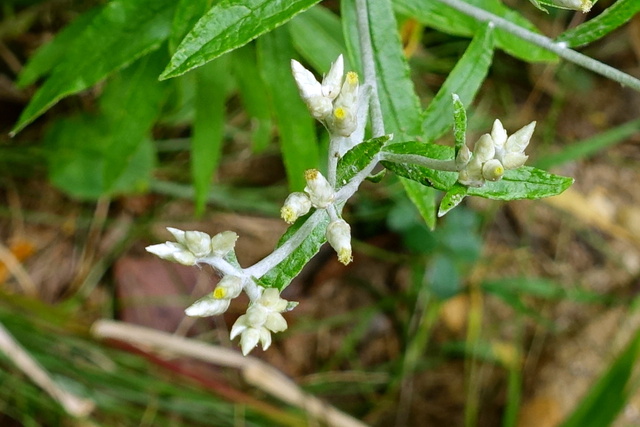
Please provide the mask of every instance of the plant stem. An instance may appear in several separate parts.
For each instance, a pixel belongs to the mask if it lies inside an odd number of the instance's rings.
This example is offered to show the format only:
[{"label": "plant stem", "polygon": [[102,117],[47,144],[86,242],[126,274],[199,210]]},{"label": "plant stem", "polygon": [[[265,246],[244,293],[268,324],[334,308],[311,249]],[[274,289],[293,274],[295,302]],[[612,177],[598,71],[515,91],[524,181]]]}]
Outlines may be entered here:
[{"label": "plant stem", "polygon": [[458,168],[456,165],[455,160],[443,160],[430,158],[415,154],[398,154],[386,152],[381,152],[381,160],[397,163],[406,164],[414,164],[436,170],[445,171],[457,172]]},{"label": "plant stem", "polygon": [[361,54],[361,58],[364,74],[365,84],[370,87],[370,107],[373,137],[378,137],[386,134],[378,92],[375,66],[369,25],[368,0],[355,0],[357,12],[357,22]]},{"label": "plant stem", "polygon": [[557,42],[547,37],[525,29],[504,19],[477,7],[471,5],[461,0],[436,0],[480,21],[487,22],[520,38],[552,52],[565,59],[621,84],[640,91],[640,80],[615,68],[568,48],[566,44],[562,42]]},{"label": "plant stem", "polygon": [[311,232],[327,215],[326,211],[323,209],[321,210],[316,210],[305,222],[288,240],[266,257],[252,266],[243,270],[246,275],[258,278],[262,277],[264,274],[284,260],[288,256],[306,239]]}]

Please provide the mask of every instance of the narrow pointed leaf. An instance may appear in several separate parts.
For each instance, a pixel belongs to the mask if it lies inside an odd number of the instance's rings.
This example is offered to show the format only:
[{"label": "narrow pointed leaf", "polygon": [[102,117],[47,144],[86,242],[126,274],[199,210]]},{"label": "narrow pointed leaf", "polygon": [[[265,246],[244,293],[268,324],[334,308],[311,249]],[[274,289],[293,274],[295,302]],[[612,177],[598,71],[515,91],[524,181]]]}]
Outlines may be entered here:
[{"label": "narrow pointed leaf", "polygon": [[209,10],[210,0],[178,0],[175,13],[173,18],[170,38],[169,39],[169,46],[170,52],[174,53],[182,40],[194,26],[201,17]]},{"label": "narrow pointed leaf", "polygon": [[242,46],[261,35],[270,31],[283,24],[299,13],[319,2],[319,0],[246,0],[240,3],[236,0],[223,0],[212,7],[196,24],[183,40],[160,79],[176,77],[204,64],[227,52]]},{"label": "narrow pointed leaf", "polygon": [[565,190],[574,182],[573,178],[565,177],[552,174],[540,169],[524,166],[514,170],[508,170],[500,181],[492,182],[486,182],[484,186],[478,188],[472,187],[468,187],[468,195],[472,195],[497,200],[537,199],[557,195],[561,193]]},{"label": "narrow pointed leaf", "polygon": [[[381,164],[388,169],[400,176],[417,182],[423,185],[430,186],[442,191],[447,191],[456,183],[458,175],[457,172],[450,172],[431,169],[425,167],[412,164],[398,163],[386,161],[382,161]],[[384,148],[385,152],[397,154],[412,154],[440,160],[448,160],[453,158],[453,148],[431,143],[426,143],[415,141],[410,141],[401,143],[391,144]]]},{"label": "narrow pointed leaf", "polygon": [[197,70],[196,79],[195,118],[193,125],[193,129],[191,153],[191,169],[195,192],[195,199],[196,213],[199,215],[203,213],[211,186],[212,178],[220,159],[224,136],[224,120],[226,95],[229,85],[229,64],[228,58],[220,58]]},{"label": "narrow pointed leaf", "polygon": [[82,34],[102,8],[97,7],[82,14],[69,24],[57,34],[53,40],[39,48],[33,56],[29,60],[23,69],[21,70],[17,84],[20,87],[24,87],[36,82],[40,78],[50,73],[61,61],[71,48],[76,39]]},{"label": "narrow pointed leaf", "polygon": [[[340,19],[333,13],[326,8],[318,5],[298,15],[287,24],[290,31],[294,46],[301,56],[319,72],[323,74],[328,72],[332,63],[341,54],[346,54],[346,49]],[[351,70],[349,59],[345,56],[345,70]]]},{"label": "narrow pointed leaf", "polygon": [[290,69],[290,60],[295,56],[288,31],[282,27],[265,35],[258,40],[258,55],[260,70],[268,90],[278,126],[281,148],[291,191],[300,191],[304,186],[304,170],[311,168],[316,168],[319,162],[319,152],[316,140],[315,125],[304,103],[301,99]]},{"label": "narrow pointed leaf", "polygon": [[614,3],[598,16],[584,23],[561,34],[555,41],[567,43],[568,47],[578,47],[583,46],[599,39],[630,20],[635,15],[640,11],[640,1],[636,0],[618,0]]},{"label": "narrow pointed leaf", "polygon": [[252,150],[257,153],[263,151],[269,144],[271,137],[272,118],[268,95],[263,81],[258,69],[255,48],[251,45],[245,45],[245,46],[233,52],[233,69],[240,97],[244,107],[249,115],[252,119]]},{"label": "narrow pointed leaf", "polygon": [[460,204],[466,196],[468,194],[467,187],[459,183],[456,183],[447,191],[441,201],[440,206],[438,212],[438,217],[443,217],[447,213]]},{"label": "narrow pointed leaf", "polygon": [[15,134],[26,126],[64,97],[84,90],[103,79],[113,72],[131,63],[136,59],[157,48],[169,36],[175,0],[113,0],[102,8],[69,47],[63,58],[43,85],[36,93],[21,115],[18,122],[11,132]]},{"label": "narrow pointed leaf", "polygon": [[456,158],[460,150],[466,143],[466,138],[467,118],[465,109],[463,104],[457,94],[452,94],[453,100],[453,115],[454,121],[453,126],[455,154]]},{"label": "narrow pointed leaf", "polygon": [[454,108],[451,102],[451,94],[457,94],[462,104],[470,105],[484,80],[492,63],[493,49],[493,28],[486,26],[478,32],[436,95],[429,104],[425,112],[422,127],[422,132],[428,140],[433,141],[439,138],[449,130],[453,122]]}]

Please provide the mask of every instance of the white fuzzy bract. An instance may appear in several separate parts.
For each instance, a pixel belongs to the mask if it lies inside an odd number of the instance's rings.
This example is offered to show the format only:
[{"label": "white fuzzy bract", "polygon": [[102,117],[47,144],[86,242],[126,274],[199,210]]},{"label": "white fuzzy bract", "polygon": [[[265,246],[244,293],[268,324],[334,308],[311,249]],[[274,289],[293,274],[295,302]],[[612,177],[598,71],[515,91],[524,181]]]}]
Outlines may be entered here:
[{"label": "white fuzzy bract", "polygon": [[345,265],[349,264],[352,260],[351,238],[350,227],[348,223],[342,219],[337,219],[339,220],[332,221],[327,228],[326,235],[327,240],[338,255],[338,258],[341,263]]}]

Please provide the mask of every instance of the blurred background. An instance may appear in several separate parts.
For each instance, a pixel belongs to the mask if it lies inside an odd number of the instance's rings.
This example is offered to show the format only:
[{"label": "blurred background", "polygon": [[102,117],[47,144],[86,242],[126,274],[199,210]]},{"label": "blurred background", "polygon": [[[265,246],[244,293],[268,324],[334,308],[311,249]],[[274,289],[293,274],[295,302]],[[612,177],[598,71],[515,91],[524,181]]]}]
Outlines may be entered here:
[{"label": "blurred background", "polygon": [[[50,68],[66,53],[64,40],[39,58],[43,66],[25,64],[69,24],[92,14],[103,2],[92,0],[2,0],[0,14],[0,326],[0,424],[4,426],[100,425],[105,426],[198,426],[341,425],[305,410],[305,404],[284,401],[250,380],[239,366],[203,362],[193,355],[164,352],[131,339],[107,337],[90,327],[99,319],[111,319],[166,332],[163,339],[186,337],[238,351],[227,332],[248,302],[239,297],[224,316],[197,320],[184,317],[183,309],[213,288],[219,277],[212,270],[179,266],[146,254],[143,247],[170,239],[166,226],[214,233],[231,229],[240,235],[236,250],[241,265],[248,266],[270,253],[287,226],[278,218],[280,206],[292,186],[281,158],[279,125],[265,71],[256,64],[255,42],[202,69],[161,83],[156,80],[175,46],[166,46],[77,95],[66,98],[11,139],[9,133]],[[640,425],[640,385],[635,362],[640,352],[640,316],[636,305],[640,282],[640,94],[566,62],[525,63],[497,49],[489,74],[468,113],[470,142],[489,130],[497,117],[511,133],[533,120],[539,121],[529,151],[529,164],[575,178],[575,184],[562,195],[539,201],[496,202],[473,197],[438,221],[430,231],[391,173],[379,184],[366,183],[344,210],[354,234],[354,262],[344,268],[329,248],[324,248],[282,294],[301,304],[286,316],[289,326],[265,353],[258,349],[251,354],[281,371],[307,393],[364,423],[376,426],[473,426]],[[418,93],[426,107],[468,45],[470,38],[443,33],[399,13],[399,27]],[[291,36],[291,54],[324,72],[343,44],[337,1],[324,1],[281,28]],[[640,76],[640,16],[580,51],[632,75]],[[613,1],[600,0],[588,15],[558,9],[544,15],[527,1],[505,1],[550,38],[599,14]],[[216,167],[212,177],[194,177],[193,145],[212,140],[217,148],[199,150]],[[39,369],[15,363],[16,343],[27,360],[36,360],[56,389],[47,391],[30,377]],[[82,400],[76,416],[54,396],[62,391]],[[326,133],[318,124],[306,142],[326,151]],[[450,133],[438,142],[452,144]]]}]

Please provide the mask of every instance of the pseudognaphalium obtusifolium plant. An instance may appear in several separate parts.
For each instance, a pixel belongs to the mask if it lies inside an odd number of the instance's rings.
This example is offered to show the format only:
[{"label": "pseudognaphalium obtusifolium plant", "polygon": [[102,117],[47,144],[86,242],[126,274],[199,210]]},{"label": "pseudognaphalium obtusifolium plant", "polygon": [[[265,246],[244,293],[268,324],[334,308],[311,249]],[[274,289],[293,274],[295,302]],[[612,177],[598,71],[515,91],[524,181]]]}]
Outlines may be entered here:
[{"label": "pseudognaphalium obtusifolium plant", "polygon": [[317,169],[308,169],[304,175],[306,185],[303,191],[290,193],[281,209],[281,218],[291,226],[274,251],[255,265],[243,269],[237,262],[235,254],[236,233],[227,230],[212,237],[200,231],[184,231],[168,227],[176,241],[147,247],[148,251],[164,259],[187,265],[209,264],[223,276],[212,292],[194,302],[185,312],[188,316],[201,317],[220,315],[228,309],[232,300],[244,291],[250,300],[246,313],[240,316],[231,328],[231,340],[239,336],[242,353],[246,355],[259,344],[265,351],[272,343],[272,334],[286,330],[288,325],[282,313],[292,309],[298,304],[281,299],[280,292],[326,241],[335,251],[339,261],[346,266],[353,260],[350,225],[342,216],[342,207],[379,163],[399,175],[446,192],[440,208],[440,216],[457,205],[467,194],[505,200],[543,197],[561,192],[572,182],[569,178],[558,177],[536,169],[523,167],[528,157],[525,151],[531,140],[535,126],[533,122],[509,136],[499,120],[495,120],[491,132],[481,136],[471,150],[465,142],[466,113],[459,98],[453,94],[455,148],[415,141],[393,141],[392,135],[375,135],[372,139],[364,140],[368,103],[375,101],[375,93],[366,82],[361,88],[358,75],[351,71],[344,74],[344,60],[340,54],[322,81],[317,80],[311,71],[295,60],[291,61],[291,69],[300,94],[312,116],[325,126],[330,138],[326,176]]}]

